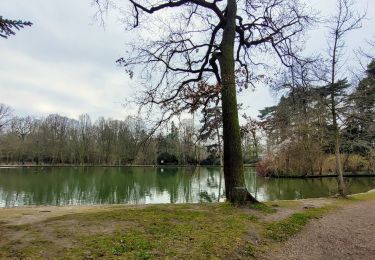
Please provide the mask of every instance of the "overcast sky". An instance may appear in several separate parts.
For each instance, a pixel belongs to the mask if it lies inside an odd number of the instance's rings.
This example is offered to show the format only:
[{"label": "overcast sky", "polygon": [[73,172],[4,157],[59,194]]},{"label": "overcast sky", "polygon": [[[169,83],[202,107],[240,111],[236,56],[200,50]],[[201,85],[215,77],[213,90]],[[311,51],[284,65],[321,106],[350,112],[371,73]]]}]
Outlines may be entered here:
[{"label": "overcast sky", "polygon": [[[124,44],[131,35],[125,31],[114,14],[106,18],[106,24],[105,29],[92,19],[96,11],[95,7],[91,6],[91,0],[48,0],[0,0],[0,15],[9,19],[19,19],[32,21],[34,25],[19,32],[15,35],[6,40],[0,38],[0,102],[11,106],[18,115],[44,116],[54,112],[62,115],[77,118],[79,114],[87,113],[95,119],[100,116],[122,119],[130,113],[134,113],[135,108],[128,106],[124,108],[122,105],[133,92],[137,85],[135,81],[130,79],[124,71],[115,65],[115,60],[123,55]],[[356,48],[375,35],[375,0],[357,0],[357,5],[360,10],[368,9],[368,18],[363,24],[363,28],[349,35],[347,44],[350,49]],[[277,101],[266,87],[259,87],[254,92],[248,91],[241,95],[240,100],[246,104],[248,114],[256,116],[259,110],[266,106],[272,105]],[[324,29],[310,32],[306,52],[317,52],[325,48]],[[335,0],[311,0],[312,5],[324,15],[334,12]],[[348,61],[355,65],[350,55]],[[348,49],[348,55],[352,54]]]}]

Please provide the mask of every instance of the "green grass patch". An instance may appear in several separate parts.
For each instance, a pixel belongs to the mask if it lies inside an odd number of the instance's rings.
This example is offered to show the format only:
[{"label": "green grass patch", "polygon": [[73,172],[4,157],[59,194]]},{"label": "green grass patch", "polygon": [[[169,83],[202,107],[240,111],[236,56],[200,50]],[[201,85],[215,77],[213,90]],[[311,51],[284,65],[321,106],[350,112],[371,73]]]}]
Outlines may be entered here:
[{"label": "green grass patch", "polygon": [[17,242],[9,241],[0,247],[0,257],[20,257],[34,259],[42,258],[60,259],[176,259],[213,259],[233,256],[243,251],[244,241],[249,230],[255,223],[257,218],[249,213],[225,203],[220,204],[168,205],[149,206],[144,208],[134,208],[124,207],[107,210],[54,217],[35,225],[12,227],[12,232],[27,232],[27,238]]},{"label": "green grass patch", "polygon": [[286,240],[297,233],[308,223],[310,219],[314,218],[318,218],[328,212],[332,207],[323,207],[321,208],[314,208],[305,210],[304,212],[296,213],[285,219],[277,222],[265,224],[266,229],[265,234],[266,237],[279,242]]},{"label": "green grass patch", "polygon": [[271,214],[276,212],[277,211],[276,209],[269,206],[263,203],[255,203],[257,204],[253,204],[249,207],[251,208],[262,212],[262,213]]},{"label": "green grass patch", "polygon": [[246,245],[245,252],[245,256],[254,258],[255,257],[257,256],[257,248],[255,244],[249,241],[248,241]]},{"label": "green grass patch", "polygon": [[375,190],[371,190],[371,191],[364,193],[357,194],[349,196],[350,201],[351,200],[358,201],[364,201],[375,200]]},{"label": "green grass patch", "polygon": [[[225,212],[219,208],[211,207],[212,210],[203,211],[180,208],[153,207],[149,207],[141,210],[117,210],[113,212],[85,215],[86,221],[92,221],[90,225],[95,226],[98,221],[109,220],[126,221],[124,226],[119,225],[114,234],[94,236],[82,236],[76,239],[81,242],[81,247],[85,249],[84,251],[90,251],[94,257],[102,257],[121,256],[125,258],[136,258],[148,259],[153,257],[170,258],[191,257],[199,259],[207,258],[218,257],[224,252],[232,250],[236,248],[236,241],[241,241],[243,236],[246,232],[249,223],[246,215],[233,209],[226,208]],[[79,219],[82,216],[74,216]]]}]

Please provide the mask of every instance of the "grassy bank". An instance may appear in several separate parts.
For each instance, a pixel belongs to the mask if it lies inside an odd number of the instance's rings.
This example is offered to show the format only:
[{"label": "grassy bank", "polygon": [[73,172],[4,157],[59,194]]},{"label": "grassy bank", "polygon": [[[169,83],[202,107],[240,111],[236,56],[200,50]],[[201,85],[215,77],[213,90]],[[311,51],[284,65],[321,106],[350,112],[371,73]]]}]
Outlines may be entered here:
[{"label": "grassy bank", "polygon": [[38,207],[7,209],[0,209],[0,258],[61,259],[158,259],[179,258],[192,259],[233,258],[251,258],[260,255],[274,244],[285,240],[299,231],[313,218],[317,218],[338,207],[360,200],[375,200],[375,192],[353,196],[349,200],[323,199],[314,199],[295,201],[278,201],[242,208],[237,208],[225,203],[208,204],[165,205],[138,207],[121,206],[65,207]]}]

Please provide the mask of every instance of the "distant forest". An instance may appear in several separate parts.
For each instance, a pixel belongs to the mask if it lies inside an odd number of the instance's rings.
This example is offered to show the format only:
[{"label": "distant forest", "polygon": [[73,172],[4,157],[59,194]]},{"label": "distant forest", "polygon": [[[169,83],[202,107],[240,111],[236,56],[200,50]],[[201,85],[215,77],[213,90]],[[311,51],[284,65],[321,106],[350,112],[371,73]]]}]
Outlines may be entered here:
[{"label": "distant forest", "polygon": [[[217,138],[221,138],[221,130],[217,128],[213,131],[207,128],[195,129],[193,119],[184,119],[177,123],[173,122],[167,123],[156,133],[150,135],[146,123],[142,118],[129,116],[124,120],[106,119],[102,117],[93,122],[87,114],[82,115],[76,120],[56,114],[52,114],[44,118],[34,118],[30,116],[22,117],[12,115],[12,109],[2,103],[1,110],[0,158],[1,164],[42,165],[59,165],[63,164],[82,165],[153,165],[157,164],[184,165],[195,165],[199,164],[210,165],[220,165],[221,143]],[[247,161],[256,161],[259,153],[253,151],[253,143],[248,138],[244,138],[247,148]]]},{"label": "distant forest", "polygon": [[165,158],[167,163],[185,163],[194,161],[194,151],[193,134],[190,125],[181,125],[179,130],[173,124],[170,131],[166,131],[154,137],[149,137],[146,130],[146,126],[143,120],[137,117],[129,117],[124,120],[119,120],[100,118],[93,123],[87,114],[81,115],[78,120],[69,118],[54,113],[44,118],[20,117],[10,117],[1,134],[1,162],[8,164],[71,164],[80,165],[84,164],[113,165],[142,164],[155,164],[158,156],[165,152],[173,158]]}]

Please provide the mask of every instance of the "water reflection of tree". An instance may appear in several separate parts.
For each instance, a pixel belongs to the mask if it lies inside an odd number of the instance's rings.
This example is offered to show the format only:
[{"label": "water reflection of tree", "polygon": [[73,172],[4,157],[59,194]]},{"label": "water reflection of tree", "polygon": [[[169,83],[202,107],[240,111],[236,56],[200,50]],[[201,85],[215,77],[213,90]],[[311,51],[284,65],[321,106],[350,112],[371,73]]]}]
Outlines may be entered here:
[{"label": "water reflection of tree", "polygon": [[197,167],[188,167],[190,168],[185,168],[184,177],[182,183],[183,202],[192,202],[193,198],[192,189],[192,184],[194,173]]},{"label": "water reflection of tree", "polygon": [[207,186],[211,188],[217,188],[219,186],[218,183],[217,174],[218,176],[218,170],[219,169],[210,167],[211,168],[207,168],[208,175],[207,176]]},{"label": "water reflection of tree", "polygon": [[7,206],[11,204],[10,194],[25,194],[21,199],[20,197],[18,203],[26,205],[39,204],[37,205],[47,204],[54,205],[77,204],[110,203],[120,203],[139,202],[139,198],[143,198],[145,193],[151,185],[151,183],[143,183],[148,180],[145,177],[143,181],[137,180],[138,174],[130,170],[123,174],[119,174],[108,168],[81,168],[77,169],[69,168],[49,169],[32,171],[28,169],[22,170],[17,169],[7,173],[0,173],[1,185],[4,193],[8,194],[5,198]]},{"label": "water reflection of tree", "polygon": [[336,188],[336,182],[329,179],[322,181],[318,179],[282,179],[284,178],[276,179],[270,179],[258,178],[258,183],[259,189],[261,189],[265,196],[268,200],[285,199],[292,199],[311,198],[325,196],[329,195],[331,191]]},{"label": "water reflection of tree", "polygon": [[167,191],[170,197],[170,203],[176,203],[178,199],[179,189],[179,181],[178,168],[166,167],[168,168],[161,168],[157,169],[157,179],[156,177],[157,188],[161,191]]},{"label": "water reflection of tree", "polygon": [[209,195],[207,191],[201,191],[199,194],[199,202],[213,202],[211,201],[216,200],[215,197],[215,195],[213,194]]},{"label": "water reflection of tree", "polygon": [[345,178],[347,190],[351,193],[358,193],[366,191],[375,188],[375,178],[358,177],[356,178],[352,177],[354,178]]}]

